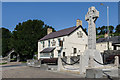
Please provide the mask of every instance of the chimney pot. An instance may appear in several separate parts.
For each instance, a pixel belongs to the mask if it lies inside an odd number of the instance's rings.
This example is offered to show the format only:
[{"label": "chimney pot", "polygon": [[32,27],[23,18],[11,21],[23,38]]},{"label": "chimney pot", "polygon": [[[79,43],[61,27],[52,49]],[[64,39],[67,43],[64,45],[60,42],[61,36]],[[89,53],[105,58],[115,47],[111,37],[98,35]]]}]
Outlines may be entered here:
[{"label": "chimney pot", "polygon": [[81,25],[82,27],[82,21],[79,19],[77,19],[76,22],[76,27],[80,26]]},{"label": "chimney pot", "polygon": [[47,34],[48,34],[52,33],[52,28],[47,28]]},{"label": "chimney pot", "polygon": [[108,36],[107,32],[106,34],[105,32],[104,38],[107,38]]}]

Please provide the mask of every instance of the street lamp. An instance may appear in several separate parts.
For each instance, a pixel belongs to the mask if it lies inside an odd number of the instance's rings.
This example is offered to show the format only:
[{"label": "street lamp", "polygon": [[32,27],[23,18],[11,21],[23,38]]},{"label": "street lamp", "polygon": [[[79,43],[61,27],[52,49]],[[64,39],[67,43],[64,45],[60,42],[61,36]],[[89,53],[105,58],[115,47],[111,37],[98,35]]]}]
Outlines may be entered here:
[{"label": "street lamp", "polygon": [[109,6],[107,6],[102,3],[100,5],[107,7],[107,30],[108,38],[107,36],[108,42],[108,51],[109,49]]}]

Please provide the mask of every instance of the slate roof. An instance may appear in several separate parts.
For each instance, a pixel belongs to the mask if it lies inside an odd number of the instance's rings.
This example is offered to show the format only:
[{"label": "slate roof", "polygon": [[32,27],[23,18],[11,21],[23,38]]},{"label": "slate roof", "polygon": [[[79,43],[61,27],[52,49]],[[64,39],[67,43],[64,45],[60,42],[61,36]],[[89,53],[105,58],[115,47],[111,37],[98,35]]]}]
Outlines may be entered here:
[{"label": "slate roof", "polygon": [[111,36],[113,37],[109,37],[109,41],[107,38],[100,38],[95,42],[98,43],[103,42],[112,41],[112,43],[120,43],[120,36]]},{"label": "slate roof", "polygon": [[40,53],[47,53],[51,52],[56,48],[51,47],[50,48],[46,48],[41,51]]},{"label": "slate roof", "polygon": [[76,27],[72,27],[61,30],[54,32],[51,33],[47,35],[40,39],[40,41],[41,41],[54,38],[60,37],[64,36],[69,35],[76,30],[81,27],[82,29],[86,34],[87,36],[87,33],[83,28],[82,26],[77,26],[79,27],[74,26]]}]

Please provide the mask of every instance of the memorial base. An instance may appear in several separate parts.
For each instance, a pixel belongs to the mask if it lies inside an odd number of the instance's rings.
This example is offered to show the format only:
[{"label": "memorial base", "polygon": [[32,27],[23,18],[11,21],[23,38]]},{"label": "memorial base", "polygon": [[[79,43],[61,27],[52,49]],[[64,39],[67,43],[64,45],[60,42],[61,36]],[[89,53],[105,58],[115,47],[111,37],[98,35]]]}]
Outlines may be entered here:
[{"label": "memorial base", "polygon": [[96,69],[92,68],[90,69],[86,69],[86,78],[103,78],[103,74],[102,69]]}]

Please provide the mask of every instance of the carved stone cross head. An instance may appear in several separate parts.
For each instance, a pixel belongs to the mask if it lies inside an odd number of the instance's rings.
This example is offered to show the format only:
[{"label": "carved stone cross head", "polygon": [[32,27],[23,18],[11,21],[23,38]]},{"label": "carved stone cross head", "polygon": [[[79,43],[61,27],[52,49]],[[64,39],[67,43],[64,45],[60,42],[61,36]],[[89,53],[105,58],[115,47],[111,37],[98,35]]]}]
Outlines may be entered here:
[{"label": "carved stone cross head", "polygon": [[87,14],[85,16],[85,20],[88,21],[91,19],[95,22],[96,20],[99,16],[99,11],[96,10],[94,6],[93,6],[89,8]]}]

